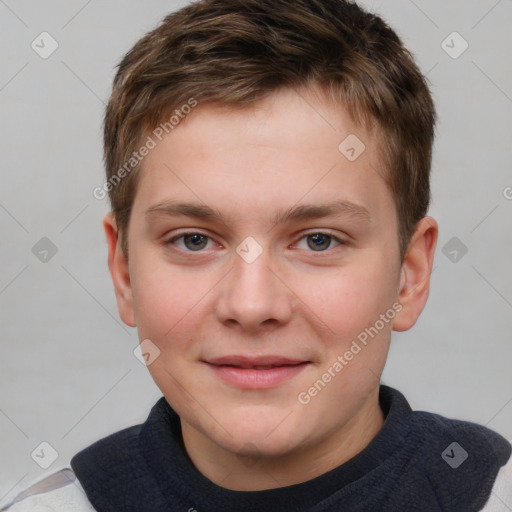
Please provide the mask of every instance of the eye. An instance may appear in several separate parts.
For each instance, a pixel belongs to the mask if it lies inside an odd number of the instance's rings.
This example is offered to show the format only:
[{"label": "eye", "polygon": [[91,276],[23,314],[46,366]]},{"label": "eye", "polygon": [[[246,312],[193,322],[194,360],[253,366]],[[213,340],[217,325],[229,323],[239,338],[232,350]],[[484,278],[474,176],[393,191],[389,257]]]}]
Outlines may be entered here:
[{"label": "eye", "polygon": [[[188,233],[183,233],[165,242],[165,245],[176,245],[181,249],[187,251],[191,251],[196,252],[200,251],[206,247],[209,240],[211,241],[209,237],[201,233],[197,232],[192,232]],[[183,244],[176,243],[179,239],[183,239]]]},{"label": "eye", "polygon": [[[209,236],[199,232],[191,232],[178,235],[166,241],[164,245],[175,245],[180,249],[187,252],[200,252],[208,246],[208,242],[214,243]],[[334,236],[323,232],[314,232],[303,236],[299,241],[297,245],[298,248],[307,250],[308,248],[316,252],[325,252],[335,244],[334,247],[345,244],[345,242]],[[304,247],[304,240],[307,246],[308,247]]]},{"label": "eye", "polygon": [[300,242],[306,239],[307,247],[316,252],[323,252],[327,249],[331,247],[332,242],[335,241],[336,245],[343,245],[345,242],[334,236],[327,233],[319,232],[307,234],[303,236],[297,245],[299,248],[304,249],[304,247],[300,247]]}]

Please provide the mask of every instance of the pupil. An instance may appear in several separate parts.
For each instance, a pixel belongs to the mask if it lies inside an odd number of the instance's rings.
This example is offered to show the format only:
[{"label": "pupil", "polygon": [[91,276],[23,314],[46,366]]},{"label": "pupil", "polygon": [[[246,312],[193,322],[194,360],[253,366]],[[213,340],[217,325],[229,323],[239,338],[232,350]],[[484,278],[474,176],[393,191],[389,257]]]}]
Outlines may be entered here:
[{"label": "pupil", "polygon": [[[206,245],[206,239],[207,238],[202,235],[198,234],[192,234],[194,235],[189,235],[185,236],[185,244],[188,248],[192,250],[196,250],[204,248]],[[187,242],[191,241],[193,246],[189,246]]]},{"label": "pupil", "polygon": [[[317,234],[311,235],[308,237],[308,246],[314,250],[327,248],[330,244],[330,236],[323,234],[319,233]],[[312,238],[313,244],[309,243],[309,242]]]}]

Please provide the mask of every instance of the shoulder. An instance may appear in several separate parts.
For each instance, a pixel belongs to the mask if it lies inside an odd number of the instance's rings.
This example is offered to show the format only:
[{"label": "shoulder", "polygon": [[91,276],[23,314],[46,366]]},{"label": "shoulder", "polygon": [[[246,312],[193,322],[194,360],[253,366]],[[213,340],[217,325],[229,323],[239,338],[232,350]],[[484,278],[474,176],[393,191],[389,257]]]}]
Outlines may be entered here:
[{"label": "shoulder", "polygon": [[508,460],[512,450],[510,442],[496,432],[482,425],[472,422],[448,418],[434,413],[419,411],[414,411],[413,415],[416,421],[421,427],[426,444],[443,447],[446,442],[457,442],[467,454],[469,459],[472,454],[474,458],[478,457],[481,461],[498,462],[500,466],[504,465]]},{"label": "shoulder", "polygon": [[512,508],[512,456],[506,465],[501,468],[497,476],[488,501],[482,511],[483,512],[509,512]]},{"label": "shoulder", "polygon": [[482,425],[472,422],[448,418],[434,413],[415,411],[413,415],[417,424],[421,429],[424,446],[430,450],[434,458],[439,459],[439,455],[442,460],[453,469],[460,467],[470,468],[473,462],[478,464],[481,470],[494,470],[494,474],[509,461],[512,450],[511,443],[498,433]]},{"label": "shoulder", "polygon": [[95,480],[121,478],[126,478],[127,468],[134,467],[134,460],[143,465],[143,457],[140,449],[139,440],[141,425],[136,425],[116,432],[98,440],[80,451],[71,458],[70,465],[75,475],[82,484],[91,478]]},{"label": "shoulder", "polygon": [[0,509],[0,512],[87,512],[95,510],[90,503],[82,487],[71,469],[65,468],[57,472],[50,475],[31,486],[19,494],[11,503]]},{"label": "shoulder", "polygon": [[510,501],[512,489],[511,443],[495,431],[475,423],[447,418],[437,414],[415,411],[413,415],[416,421],[416,432],[420,431],[421,445],[417,460],[421,462],[422,471],[427,478],[433,491],[444,510],[483,510],[489,512],[512,510],[508,508],[482,508],[501,495]]},{"label": "shoulder", "polygon": [[[96,482],[95,490],[99,489],[102,494],[109,495],[111,483],[123,483],[129,479],[131,472],[127,472],[127,468],[133,467],[133,457],[142,465],[142,459],[138,449],[138,437],[140,430],[140,425],[121,430],[95,442],[74,456],[70,462],[71,468],[65,468],[50,475],[37,482],[16,496],[12,502],[0,508],[0,512],[88,512],[97,510],[93,507],[89,496],[91,482]],[[109,482],[109,487],[103,488],[102,482]]]}]

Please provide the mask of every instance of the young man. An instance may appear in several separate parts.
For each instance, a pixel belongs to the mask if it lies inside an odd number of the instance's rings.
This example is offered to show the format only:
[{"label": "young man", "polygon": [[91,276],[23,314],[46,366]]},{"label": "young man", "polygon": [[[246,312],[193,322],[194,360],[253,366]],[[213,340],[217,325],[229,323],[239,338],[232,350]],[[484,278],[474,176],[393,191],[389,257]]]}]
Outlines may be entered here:
[{"label": "young man", "polygon": [[512,504],[511,444],[496,433],[478,425],[411,410],[401,392],[379,384],[393,331],[411,329],[426,303],[438,230],[435,220],[426,216],[430,196],[429,180],[435,113],[426,82],[396,34],[378,17],[342,0],[208,0],[192,4],[172,15],[135,45],[120,64],[105,118],[106,187],[113,208],[103,221],[109,248],[109,265],[122,321],[137,328],[148,369],[164,396],[156,403],[144,424],[122,430],[89,446],[71,459],[71,468],[55,473],[24,493],[8,510],[187,511],[449,511],[510,510]]}]

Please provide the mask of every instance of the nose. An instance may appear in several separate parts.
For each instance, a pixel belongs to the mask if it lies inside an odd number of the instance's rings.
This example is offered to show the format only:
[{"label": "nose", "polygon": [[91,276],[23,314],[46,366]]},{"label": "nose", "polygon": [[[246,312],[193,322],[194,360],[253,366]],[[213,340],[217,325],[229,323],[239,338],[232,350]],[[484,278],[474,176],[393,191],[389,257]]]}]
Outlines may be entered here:
[{"label": "nose", "polygon": [[285,324],[290,320],[294,302],[294,295],[285,279],[277,273],[277,266],[272,263],[268,250],[264,250],[255,261],[249,262],[237,254],[235,255],[233,268],[220,283],[216,307],[217,319],[224,324],[238,325],[241,330],[255,332],[265,330],[273,330],[281,324]]}]

